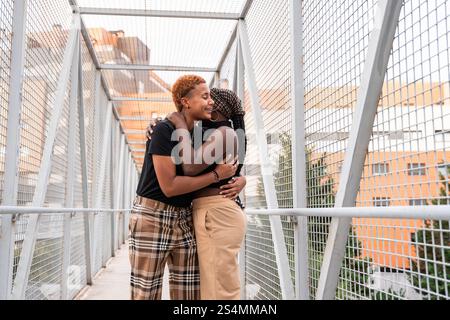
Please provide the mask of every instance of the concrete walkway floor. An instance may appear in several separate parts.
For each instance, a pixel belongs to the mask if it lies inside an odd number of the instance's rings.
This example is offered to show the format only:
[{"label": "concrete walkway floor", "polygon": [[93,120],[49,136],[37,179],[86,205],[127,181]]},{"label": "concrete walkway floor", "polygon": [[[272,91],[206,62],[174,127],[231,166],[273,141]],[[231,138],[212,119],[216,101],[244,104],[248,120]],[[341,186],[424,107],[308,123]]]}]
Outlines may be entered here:
[{"label": "concrete walkway floor", "polygon": [[[81,293],[77,299],[82,300],[130,300],[130,288],[129,284],[130,274],[130,266],[128,252],[128,241],[116,252],[116,256],[108,261],[106,268],[100,271],[93,280],[93,285],[88,287],[85,291]],[[164,277],[162,299],[167,300],[169,299],[168,280],[168,271],[166,267]]]}]

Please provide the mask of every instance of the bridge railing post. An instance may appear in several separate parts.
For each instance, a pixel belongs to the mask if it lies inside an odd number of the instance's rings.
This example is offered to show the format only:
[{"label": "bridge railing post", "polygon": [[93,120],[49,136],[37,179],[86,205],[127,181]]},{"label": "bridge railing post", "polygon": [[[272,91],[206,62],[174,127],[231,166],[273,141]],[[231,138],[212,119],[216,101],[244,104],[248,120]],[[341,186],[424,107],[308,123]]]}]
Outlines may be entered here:
[{"label": "bridge railing post", "polygon": [[[21,130],[20,124],[23,98],[22,94],[25,63],[26,34],[27,0],[16,0],[14,3],[12,24],[11,55],[8,110],[6,145],[3,191],[3,205],[13,206],[17,205],[17,198],[19,179],[20,132]],[[14,214],[9,214],[1,216],[0,243],[0,300],[5,300],[10,298],[13,288],[13,266],[15,242],[15,225],[16,220]]]}]

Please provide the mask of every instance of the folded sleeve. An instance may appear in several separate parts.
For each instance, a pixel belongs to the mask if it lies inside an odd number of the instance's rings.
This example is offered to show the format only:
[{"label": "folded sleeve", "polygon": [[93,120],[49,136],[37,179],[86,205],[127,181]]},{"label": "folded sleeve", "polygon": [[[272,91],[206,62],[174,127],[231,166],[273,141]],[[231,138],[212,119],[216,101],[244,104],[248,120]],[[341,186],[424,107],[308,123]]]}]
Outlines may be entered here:
[{"label": "folded sleeve", "polygon": [[148,149],[148,153],[154,155],[171,156],[172,146],[171,136],[173,130],[165,123],[158,123],[153,130],[151,138],[150,145]]}]

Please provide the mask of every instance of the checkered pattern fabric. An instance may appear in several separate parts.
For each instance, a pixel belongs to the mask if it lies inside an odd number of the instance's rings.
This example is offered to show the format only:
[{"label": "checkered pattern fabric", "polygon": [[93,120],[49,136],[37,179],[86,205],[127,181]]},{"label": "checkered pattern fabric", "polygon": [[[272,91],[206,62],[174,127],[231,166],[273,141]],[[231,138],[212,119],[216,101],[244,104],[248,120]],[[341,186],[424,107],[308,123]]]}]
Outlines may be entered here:
[{"label": "checkered pattern fabric", "polygon": [[194,235],[191,207],[178,211],[152,209],[135,202],[129,222],[130,240],[129,244],[130,248],[129,256],[131,265],[131,300],[161,300],[164,269],[167,262],[169,269],[170,296],[172,300],[200,300],[200,281],[196,243]]}]

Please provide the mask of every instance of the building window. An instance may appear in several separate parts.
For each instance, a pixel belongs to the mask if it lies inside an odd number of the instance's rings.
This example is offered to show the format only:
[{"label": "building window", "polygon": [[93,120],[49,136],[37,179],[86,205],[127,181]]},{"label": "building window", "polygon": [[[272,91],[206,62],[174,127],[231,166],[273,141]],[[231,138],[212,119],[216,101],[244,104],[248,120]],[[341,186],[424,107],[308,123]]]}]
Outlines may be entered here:
[{"label": "building window", "polygon": [[279,139],[278,134],[274,133],[268,133],[267,135],[266,133],[267,140],[267,144],[274,144],[278,145],[280,143]]},{"label": "building window", "polygon": [[439,142],[446,142],[450,141],[450,130],[435,130],[436,141]]},{"label": "building window", "polygon": [[386,207],[390,206],[390,198],[386,197],[374,197],[373,200],[373,206],[376,207]]},{"label": "building window", "polygon": [[426,199],[409,199],[409,205],[412,206],[423,206],[428,204]]},{"label": "building window", "polygon": [[413,176],[425,176],[426,174],[426,164],[424,163],[409,163],[408,166],[408,175]]},{"label": "building window", "polygon": [[377,164],[372,164],[372,174],[375,176],[383,175],[387,175],[389,171],[389,164],[387,163],[375,163]]},{"label": "building window", "polygon": [[450,164],[439,164],[437,170],[438,168],[438,173],[443,176],[446,177],[450,175]]}]

